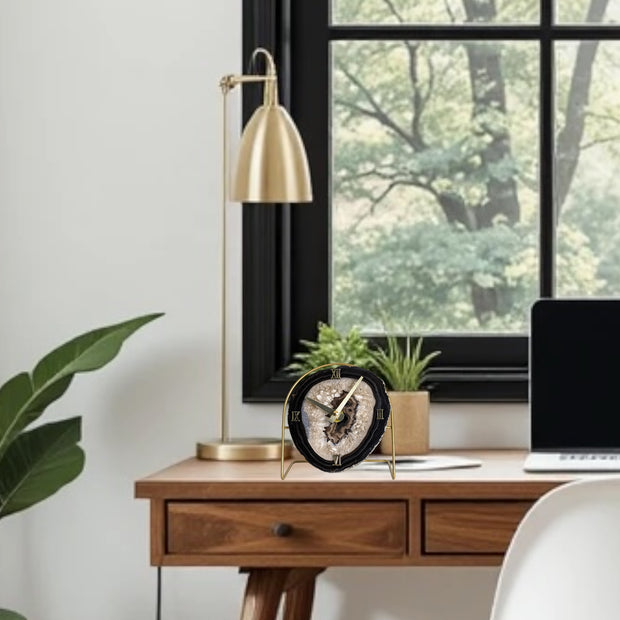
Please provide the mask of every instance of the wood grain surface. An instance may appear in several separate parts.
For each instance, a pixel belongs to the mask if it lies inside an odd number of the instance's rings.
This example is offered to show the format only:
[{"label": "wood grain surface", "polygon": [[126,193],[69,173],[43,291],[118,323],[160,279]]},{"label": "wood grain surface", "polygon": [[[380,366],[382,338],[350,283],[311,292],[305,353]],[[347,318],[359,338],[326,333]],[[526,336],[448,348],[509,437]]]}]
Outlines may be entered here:
[{"label": "wood grain surface", "polygon": [[533,501],[503,500],[462,501],[425,501],[423,507],[423,553],[428,554],[440,553],[445,554],[504,554],[517,526],[531,505]]},{"label": "wood grain surface", "polygon": [[[288,554],[295,553],[305,555],[328,554],[357,554],[395,556],[405,554],[407,524],[406,502],[379,501],[373,502],[254,502],[169,502],[168,507],[167,545],[169,553],[196,554]],[[276,535],[277,526],[285,526],[286,535]]]}]

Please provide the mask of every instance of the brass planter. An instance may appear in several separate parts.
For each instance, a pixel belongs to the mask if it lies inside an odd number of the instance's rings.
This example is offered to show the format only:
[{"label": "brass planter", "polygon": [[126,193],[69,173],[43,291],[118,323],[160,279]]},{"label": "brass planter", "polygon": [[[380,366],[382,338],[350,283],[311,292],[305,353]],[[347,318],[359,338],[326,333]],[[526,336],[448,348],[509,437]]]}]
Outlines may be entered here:
[{"label": "brass planter", "polygon": [[[416,455],[429,453],[429,391],[405,392],[397,392],[389,391],[388,395],[391,406],[391,414],[394,425],[395,455]],[[380,444],[381,454],[392,454],[391,433],[386,432]]]}]

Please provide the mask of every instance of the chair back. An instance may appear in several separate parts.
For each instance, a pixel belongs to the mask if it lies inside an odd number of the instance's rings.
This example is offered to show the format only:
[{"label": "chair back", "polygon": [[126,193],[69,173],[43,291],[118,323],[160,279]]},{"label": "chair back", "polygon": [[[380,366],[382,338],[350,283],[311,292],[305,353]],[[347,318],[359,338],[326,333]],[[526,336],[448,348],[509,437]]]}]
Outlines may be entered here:
[{"label": "chair back", "polygon": [[526,515],[515,532],[501,568],[490,620],[620,620],[620,475],[605,478],[591,478],[568,483],[556,488],[539,499]]}]

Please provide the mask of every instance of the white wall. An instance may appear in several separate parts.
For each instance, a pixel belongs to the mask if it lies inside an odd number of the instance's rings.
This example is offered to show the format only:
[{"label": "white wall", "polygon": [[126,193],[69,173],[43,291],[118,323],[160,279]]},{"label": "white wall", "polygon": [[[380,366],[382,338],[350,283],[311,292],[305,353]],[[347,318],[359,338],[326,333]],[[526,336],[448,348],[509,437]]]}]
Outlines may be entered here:
[{"label": "white wall", "polygon": [[[134,335],[113,365],[95,374],[78,377],[65,398],[48,410],[47,419],[83,413],[87,469],[77,480],[52,499],[0,523],[0,604],[22,610],[32,620],[138,620],[154,618],[155,572],[148,564],[148,503],[133,499],[133,482],[137,478],[193,454],[195,440],[217,434],[218,347],[218,231],[220,179],[220,76],[241,67],[241,3],[200,0],[0,0],[0,378],[31,367],[45,351],[82,331],[150,311],[165,311],[168,315]],[[496,575],[495,569],[334,569],[321,577],[315,615],[323,620],[478,619],[486,615]],[[244,579],[232,569],[168,569],[164,571],[165,619],[237,618]],[[525,407],[461,406],[434,406],[431,439],[434,446],[513,446],[527,443]],[[229,208],[230,353],[228,368],[236,434],[278,434],[278,405],[242,406],[240,391],[240,210],[234,204]],[[231,99],[233,126],[238,125],[237,95]]]}]

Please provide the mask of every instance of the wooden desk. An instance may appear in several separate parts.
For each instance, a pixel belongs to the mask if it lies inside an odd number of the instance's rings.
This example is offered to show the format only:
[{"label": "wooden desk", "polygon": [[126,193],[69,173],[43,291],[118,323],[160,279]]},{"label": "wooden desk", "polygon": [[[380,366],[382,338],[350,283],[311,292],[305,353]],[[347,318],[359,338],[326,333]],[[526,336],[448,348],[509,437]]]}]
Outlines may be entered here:
[{"label": "wooden desk", "polygon": [[347,471],[336,474],[323,473],[304,463],[295,465],[286,480],[280,480],[280,462],[212,462],[189,459],[136,482],[136,497],[151,500],[151,564],[161,566],[237,566],[249,573],[241,615],[242,620],[274,620],[282,593],[286,593],[284,620],[308,620],[311,615],[315,578],[323,569],[333,566],[463,566],[500,564],[515,528],[531,504],[545,492],[575,476],[563,474],[527,474],[522,471],[524,452],[500,451],[458,451],[459,455],[482,459],[482,467],[421,472],[397,472],[393,481],[386,471]]}]

